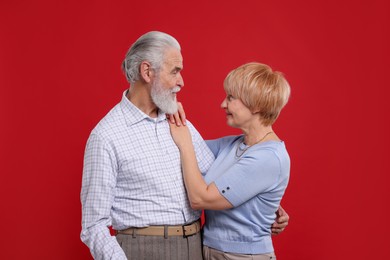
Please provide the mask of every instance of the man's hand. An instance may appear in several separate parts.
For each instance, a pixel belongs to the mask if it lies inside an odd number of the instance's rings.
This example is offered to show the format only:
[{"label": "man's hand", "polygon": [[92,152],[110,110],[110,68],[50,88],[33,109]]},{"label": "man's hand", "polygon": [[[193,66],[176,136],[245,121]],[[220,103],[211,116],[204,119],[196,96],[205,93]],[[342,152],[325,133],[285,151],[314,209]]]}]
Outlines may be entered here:
[{"label": "man's hand", "polygon": [[277,235],[279,234],[287,227],[289,219],[289,216],[285,210],[280,206],[278,210],[276,212],[276,220],[272,225],[271,230],[273,235]]}]

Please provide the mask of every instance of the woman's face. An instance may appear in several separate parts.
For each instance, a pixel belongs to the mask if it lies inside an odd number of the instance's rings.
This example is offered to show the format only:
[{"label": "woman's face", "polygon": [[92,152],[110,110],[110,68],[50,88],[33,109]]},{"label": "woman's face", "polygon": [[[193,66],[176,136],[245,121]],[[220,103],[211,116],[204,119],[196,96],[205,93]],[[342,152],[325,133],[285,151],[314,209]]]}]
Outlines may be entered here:
[{"label": "woman's face", "polygon": [[255,114],[251,112],[249,108],[243,104],[241,100],[240,99],[235,97],[228,93],[226,93],[226,97],[223,101],[221,105],[221,108],[225,110],[227,119],[227,124],[232,127],[237,128],[242,128],[240,129],[247,128],[252,123],[255,118]]}]

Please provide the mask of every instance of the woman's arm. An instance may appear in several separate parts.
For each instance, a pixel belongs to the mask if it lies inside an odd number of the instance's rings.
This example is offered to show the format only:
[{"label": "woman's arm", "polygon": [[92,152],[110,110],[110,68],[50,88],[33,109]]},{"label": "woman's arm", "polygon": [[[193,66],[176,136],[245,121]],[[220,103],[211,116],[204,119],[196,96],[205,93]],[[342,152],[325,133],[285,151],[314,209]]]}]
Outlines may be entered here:
[{"label": "woman's arm", "polygon": [[202,176],[198,166],[191,137],[191,135],[187,126],[180,126],[170,123],[171,134],[180,151],[182,166],[183,176],[191,206],[194,209],[209,209],[220,210],[234,207],[229,201],[221,195],[214,183],[207,185]]}]

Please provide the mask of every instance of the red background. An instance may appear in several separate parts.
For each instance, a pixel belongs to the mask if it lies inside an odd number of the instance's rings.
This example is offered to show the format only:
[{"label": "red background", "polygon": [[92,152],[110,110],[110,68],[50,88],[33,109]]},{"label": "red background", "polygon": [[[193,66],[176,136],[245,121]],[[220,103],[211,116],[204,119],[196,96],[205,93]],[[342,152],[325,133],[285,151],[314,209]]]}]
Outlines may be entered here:
[{"label": "red background", "polygon": [[291,180],[282,204],[291,216],[289,227],[282,235],[274,238],[278,259],[390,259],[389,238],[389,150],[389,113],[388,82],[390,34],[390,2],[386,0],[358,1],[265,1],[261,0],[221,1],[89,1],[45,1],[1,0],[0,5],[0,120],[1,204],[1,259],[91,259],[89,251],[79,238],[81,219],[80,191],[84,147],[91,129],[121,98],[122,91],[129,87],[119,67],[129,46],[142,34],[150,30],[166,31],[178,39],[183,49],[185,87],[178,97],[184,104],[189,118],[206,139],[239,132],[226,126],[224,114],[219,106],[224,96],[222,81],[230,70],[248,61],[260,61],[284,73],[292,86],[292,98],[273,128],[286,142],[292,161]]}]

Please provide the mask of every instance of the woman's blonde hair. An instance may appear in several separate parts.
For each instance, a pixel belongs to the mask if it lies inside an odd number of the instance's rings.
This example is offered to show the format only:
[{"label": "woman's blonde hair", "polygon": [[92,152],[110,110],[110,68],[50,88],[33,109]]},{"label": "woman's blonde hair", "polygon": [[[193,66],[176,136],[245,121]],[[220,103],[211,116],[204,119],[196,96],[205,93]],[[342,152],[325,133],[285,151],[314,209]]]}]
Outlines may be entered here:
[{"label": "woman's blonde hair", "polygon": [[290,94],[290,87],[287,81],[284,77],[282,73],[272,70],[268,65],[255,62],[251,62],[243,65],[231,71],[224,80],[224,88],[227,94],[229,94],[236,98],[238,98],[253,112],[257,112],[260,114],[263,125],[268,126],[273,124],[278,117],[283,107],[287,104]]}]

